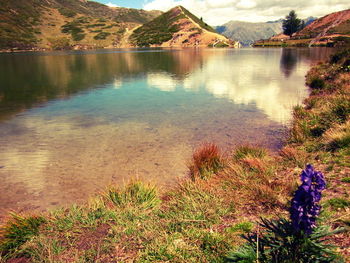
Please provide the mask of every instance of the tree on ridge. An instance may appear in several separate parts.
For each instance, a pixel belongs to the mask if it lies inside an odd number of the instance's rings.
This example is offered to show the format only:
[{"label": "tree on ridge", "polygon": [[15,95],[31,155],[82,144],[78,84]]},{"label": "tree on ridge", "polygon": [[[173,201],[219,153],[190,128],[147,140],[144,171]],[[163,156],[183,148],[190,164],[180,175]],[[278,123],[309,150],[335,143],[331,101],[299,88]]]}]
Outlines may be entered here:
[{"label": "tree on ridge", "polygon": [[287,35],[292,36],[292,34],[296,32],[300,29],[301,25],[301,20],[297,18],[297,15],[293,9],[286,17],[283,21],[282,27],[283,29],[283,33]]}]

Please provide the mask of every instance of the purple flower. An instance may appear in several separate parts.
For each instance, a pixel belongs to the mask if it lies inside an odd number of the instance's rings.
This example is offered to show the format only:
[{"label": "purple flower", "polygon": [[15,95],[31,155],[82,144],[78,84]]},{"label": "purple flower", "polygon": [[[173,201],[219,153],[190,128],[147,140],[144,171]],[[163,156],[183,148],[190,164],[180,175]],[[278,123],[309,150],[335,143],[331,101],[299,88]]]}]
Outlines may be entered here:
[{"label": "purple flower", "polygon": [[312,231],[315,226],[316,219],[320,212],[321,208],[319,202],[321,199],[321,192],[325,189],[326,185],[323,174],[321,172],[315,171],[312,165],[308,164],[305,169],[300,175],[302,183],[299,187],[295,193],[291,203],[290,214],[293,226],[296,232],[302,232],[308,235],[312,233]]}]

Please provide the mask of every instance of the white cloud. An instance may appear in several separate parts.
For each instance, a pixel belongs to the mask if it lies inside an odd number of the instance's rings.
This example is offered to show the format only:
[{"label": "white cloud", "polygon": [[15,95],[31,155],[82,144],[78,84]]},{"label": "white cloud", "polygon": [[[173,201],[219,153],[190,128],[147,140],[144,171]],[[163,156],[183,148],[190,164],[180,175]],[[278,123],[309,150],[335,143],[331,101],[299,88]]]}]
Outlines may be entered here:
[{"label": "white cloud", "polygon": [[144,5],[144,9],[149,10],[157,10],[166,11],[177,5],[175,1],[171,0],[154,0],[150,2],[149,2]]},{"label": "white cloud", "polygon": [[255,1],[249,0],[242,0],[235,6],[242,9],[250,9],[256,7],[256,5],[257,5]]},{"label": "white cloud", "polygon": [[106,4],[107,6],[112,7],[119,7],[119,6],[113,3],[110,2]]},{"label": "white cloud", "polygon": [[311,0],[307,1],[303,0],[295,0],[291,1],[281,0],[150,0],[145,3],[143,8],[147,10],[159,10],[166,11],[178,5],[181,5],[188,9],[196,15],[200,17],[203,17],[206,22],[212,25],[221,25],[231,20],[235,20],[255,22],[263,22],[275,20],[285,17],[289,12],[291,10],[295,10],[300,18],[305,18],[311,16],[321,17],[330,13],[350,8],[349,0]]}]

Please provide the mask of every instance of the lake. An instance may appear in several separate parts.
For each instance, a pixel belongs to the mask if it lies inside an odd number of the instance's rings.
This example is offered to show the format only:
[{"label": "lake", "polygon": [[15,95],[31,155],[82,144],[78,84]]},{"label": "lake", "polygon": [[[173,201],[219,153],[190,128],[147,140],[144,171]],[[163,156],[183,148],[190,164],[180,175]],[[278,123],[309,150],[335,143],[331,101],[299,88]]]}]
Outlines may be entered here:
[{"label": "lake", "polygon": [[73,203],[83,202],[95,193],[104,191],[111,184],[120,185],[133,178],[150,181],[162,186],[167,186],[187,174],[186,162],[190,159],[193,150],[204,142],[214,142],[227,151],[239,144],[257,144],[277,151],[282,145],[292,116],[291,110],[308,95],[304,77],[311,64],[326,58],[332,50],[323,48],[301,49],[247,49],[190,49],[176,50],[148,49],[0,54],[0,187],[0,215],[11,209],[18,211],[39,211]]}]

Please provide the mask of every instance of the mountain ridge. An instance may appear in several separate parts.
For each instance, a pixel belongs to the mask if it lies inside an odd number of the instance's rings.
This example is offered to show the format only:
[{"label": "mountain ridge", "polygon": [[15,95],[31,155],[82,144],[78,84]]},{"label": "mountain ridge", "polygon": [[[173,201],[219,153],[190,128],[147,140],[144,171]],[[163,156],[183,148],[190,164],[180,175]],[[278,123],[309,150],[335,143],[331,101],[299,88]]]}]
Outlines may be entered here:
[{"label": "mountain ridge", "polygon": [[215,31],[215,29],[210,26],[182,6],[176,6],[153,20],[136,29],[131,36],[131,42],[136,46],[150,46],[173,47],[202,46],[229,46],[234,45],[234,41],[230,41],[229,39]]},{"label": "mountain ridge", "polygon": [[96,2],[83,0],[18,0],[14,1],[8,0],[1,0],[0,15],[2,18],[0,22],[0,49],[12,48],[17,49],[46,48],[52,48],[52,44],[49,40],[60,38],[60,42],[64,38],[72,45],[82,45],[95,47],[116,46],[119,40],[126,29],[148,22],[162,13],[161,11],[149,11],[120,7],[112,8]]},{"label": "mountain ridge", "polygon": [[80,49],[113,48],[142,47],[147,46],[174,47],[215,46],[220,47],[233,46],[235,42],[218,33],[210,26],[182,6],[177,6],[164,13],[156,10],[150,11],[119,7],[109,7],[103,4],[91,1],[83,0],[1,0],[5,3],[0,8],[0,14],[3,18],[0,22],[0,50],[11,51],[21,50]]}]

